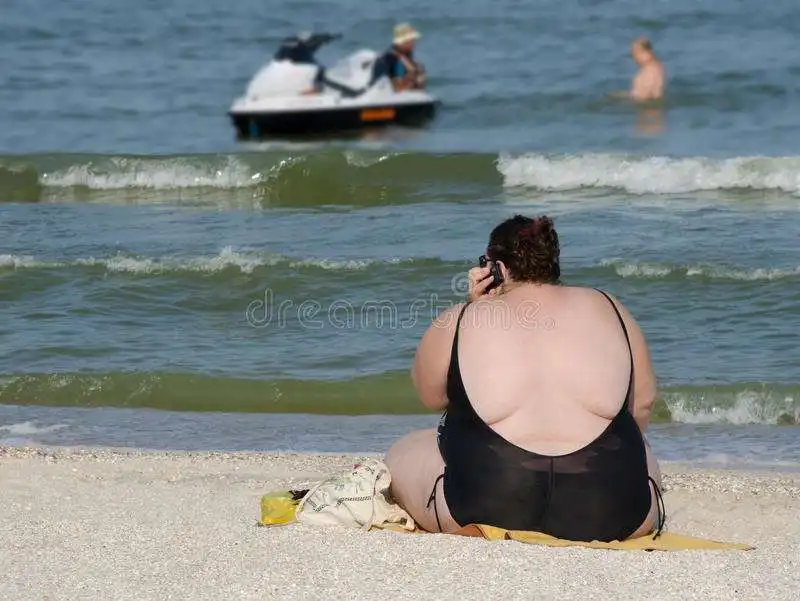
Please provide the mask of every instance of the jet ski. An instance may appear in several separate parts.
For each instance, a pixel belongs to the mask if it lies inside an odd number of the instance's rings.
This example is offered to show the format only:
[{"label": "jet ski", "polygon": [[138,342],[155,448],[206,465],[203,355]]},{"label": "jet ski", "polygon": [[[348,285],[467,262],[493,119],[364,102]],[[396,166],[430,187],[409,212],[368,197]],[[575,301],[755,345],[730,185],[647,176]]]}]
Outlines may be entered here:
[{"label": "jet ski", "polygon": [[272,136],[317,134],[328,132],[364,129],[390,125],[417,127],[423,126],[435,117],[441,102],[423,90],[407,90],[395,92],[390,79],[383,71],[379,54],[369,49],[361,49],[343,58],[328,68],[318,63],[314,55],[322,46],[340,38],[341,34],[318,33],[296,35],[285,39],[271,60],[250,80],[244,95],[234,101],[228,112],[239,139],[257,139]]}]

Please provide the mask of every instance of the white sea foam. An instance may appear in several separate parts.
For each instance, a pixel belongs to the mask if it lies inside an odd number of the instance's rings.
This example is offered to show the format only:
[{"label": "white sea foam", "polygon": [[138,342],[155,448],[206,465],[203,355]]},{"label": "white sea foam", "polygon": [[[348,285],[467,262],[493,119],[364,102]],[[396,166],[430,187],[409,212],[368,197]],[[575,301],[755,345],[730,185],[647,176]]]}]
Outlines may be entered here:
[{"label": "white sea foam", "polygon": [[668,276],[682,276],[688,278],[702,278],[722,280],[757,281],[769,281],[800,277],[800,266],[785,268],[774,268],[762,267],[747,269],[721,265],[706,264],[688,265],[670,265],[642,262],[629,262],[619,258],[601,260],[600,266],[613,268],[618,276],[624,278],[640,278],[645,279],[664,278]]},{"label": "white sea foam", "polygon": [[347,150],[344,154],[347,164],[357,167],[369,167],[384,161],[396,155],[390,154],[383,154],[376,156],[372,154],[361,153],[357,151]]},{"label": "white sea foam", "polygon": [[69,427],[65,424],[58,424],[47,426],[38,426],[33,422],[28,421],[14,424],[9,424],[0,426],[0,431],[6,432],[11,436],[29,436],[57,431]]},{"label": "white sea foam", "polygon": [[37,262],[32,256],[26,255],[20,255],[0,254],[0,268],[11,268],[18,269],[36,266]]},{"label": "white sea foam", "polygon": [[665,400],[669,408],[674,422],[690,424],[704,424],[727,423],[735,425],[756,424],[777,424],[781,418],[789,417],[796,423],[800,422],[800,407],[793,396],[786,396],[783,400],[770,397],[756,391],[739,391],[731,401],[726,401],[724,405],[710,402],[710,399],[696,399],[678,395],[667,394]]},{"label": "white sea foam", "polygon": [[76,266],[91,267],[103,267],[109,272],[145,275],[169,272],[191,272],[214,273],[229,269],[237,269],[243,273],[252,273],[256,268],[285,264],[292,268],[315,268],[333,271],[341,270],[346,271],[360,270],[379,263],[393,264],[403,261],[402,259],[375,260],[371,259],[351,260],[339,260],[327,258],[307,258],[299,259],[277,254],[237,251],[229,246],[222,249],[218,255],[202,257],[165,257],[153,258],[118,255],[102,258],[91,257],[61,262],[38,260],[31,256],[0,255],[0,268],[15,269],[32,269]]},{"label": "white sea foam", "polygon": [[699,157],[684,158],[656,157],[631,157],[609,154],[585,154],[561,156],[549,156],[541,154],[528,154],[520,156],[501,155],[496,163],[507,187],[527,187],[550,191],[571,190],[582,188],[618,188],[634,194],[655,193],[663,194],[722,189],[745,188],[761,190],[777,190],[800,195],[800,157],[741,157],[722,159]]},{"label": "white sea foam", "polygon": [[190,159],[170,158],[162,160],[120,157],[116,157],[97,165],[91,163],[71,166],[65,169],[41,174],[39,181],[44,186],[61,188],[79,186],[97,190],[116,190],[130,188],[140,188],[160,190],[205,187],[227,189],[247,187],[260,183],[268,178],[273,171],[279,170],[289,161],[282,161],[264,173],[251,170],[245,163],[233,156],[230,156],[218,164],[202,163]]}]

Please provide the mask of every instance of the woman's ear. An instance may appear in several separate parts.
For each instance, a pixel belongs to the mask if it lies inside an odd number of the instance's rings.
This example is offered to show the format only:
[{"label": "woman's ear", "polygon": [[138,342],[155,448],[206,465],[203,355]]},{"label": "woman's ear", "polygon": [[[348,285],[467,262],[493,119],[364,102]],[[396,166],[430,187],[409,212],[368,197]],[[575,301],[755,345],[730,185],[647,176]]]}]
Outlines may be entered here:
[{"label": "woman's ear", "polygon": [[504,283],[510,281],[511,277],[510,278],[510,273],[508,269],[502,261],[497,261],[497,263],[500,269],[500,271],[503,277]]}]

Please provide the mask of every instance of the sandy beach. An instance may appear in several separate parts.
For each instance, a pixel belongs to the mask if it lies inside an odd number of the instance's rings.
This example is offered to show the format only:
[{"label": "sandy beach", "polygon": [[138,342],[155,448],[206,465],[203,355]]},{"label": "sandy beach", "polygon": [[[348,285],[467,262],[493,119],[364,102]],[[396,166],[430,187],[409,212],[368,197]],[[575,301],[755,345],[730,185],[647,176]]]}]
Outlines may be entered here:
[{"label": "sandy beach", "polygon": [[664,464],[668,528],[681,533],[755,545],[754,551],[621,552],[576,548],[560,549],[443,535],[416,535],[324,529],[295,525],[271,528],[257,527],[260,496],[271,490],[301,485],[350,467],[358,456],[332,455],[146,452],[115,450],[0,448],[0,598],[9,600],[78,599],[458,599],[692,599],[795,599],[800,580],[800,474],[750,473],[699,470]]}]

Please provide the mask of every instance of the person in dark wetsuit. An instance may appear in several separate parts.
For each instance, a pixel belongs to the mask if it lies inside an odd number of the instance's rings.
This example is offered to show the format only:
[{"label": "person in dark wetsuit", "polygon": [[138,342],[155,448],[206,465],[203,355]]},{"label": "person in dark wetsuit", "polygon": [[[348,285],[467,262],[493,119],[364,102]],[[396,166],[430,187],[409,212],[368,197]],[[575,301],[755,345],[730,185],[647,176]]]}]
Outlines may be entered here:
[{"label": "person in dark wetsuit", "polygon": [[[532,219],[517,215],[493,229],[486,252],[489,265],[471,269],[469,302],[445,310],[426,331],[417,349],[411,376],[422,404],[443,414],[437,429],[412,432],[393,445],[385,458],[392,477],[391,493],[424,530],[451,532],[473,522],[510,529],[536,531],[571,540],[622,540],[662,530],[665,518],[659,469],[644,436],[655,400],[656,384],[644,335],[629,312],[614,297],[595,289],[560,284],[559,243],[552,221],[546,217]],[[489,269],[496,262],[504,282],[488,293]]]},{"label": "person in dark wetsuit", "polygon": [[424,67],[414,59],[413,54],[415,43],[422,35],[410,25],[405,22],[394,27],[393,43],[390,49],[380,56],[376,62],[373,80],[385,74],[389,77],[395,90],[399,92],[404,90],[421,89],[425,87],[426,79]]}]

